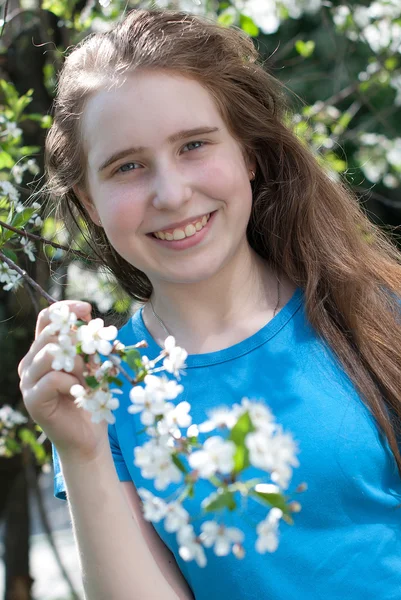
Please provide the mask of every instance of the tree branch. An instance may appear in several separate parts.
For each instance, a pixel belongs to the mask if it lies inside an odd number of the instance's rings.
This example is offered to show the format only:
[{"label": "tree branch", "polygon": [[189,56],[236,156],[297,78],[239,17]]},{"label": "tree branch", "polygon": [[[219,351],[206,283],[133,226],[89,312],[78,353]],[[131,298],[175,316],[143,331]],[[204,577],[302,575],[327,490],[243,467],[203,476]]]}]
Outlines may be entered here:
[{"label": "tree branch", "polygon": [[89,257],[82,252],[68,248],[62,245],[44,238],[41,236],[27,232],[23,230],[16,228],[0,220],[0,226],[12,231],[17,234],[42,243],[45,245],[49,245],[55,248],[65,250],[63,251],[69,252],[83,259],[87,260]]},{"label": "tree branch", "polygon": [[27,274],[25,270],[21,269],[16,263],[7,257],[4,253],[0,251],[0,259],[4,261],[10,268],[14,270],[23,277],[23,279],[42,295],[51,305],[57,301],[52,297],[35,281]]}]

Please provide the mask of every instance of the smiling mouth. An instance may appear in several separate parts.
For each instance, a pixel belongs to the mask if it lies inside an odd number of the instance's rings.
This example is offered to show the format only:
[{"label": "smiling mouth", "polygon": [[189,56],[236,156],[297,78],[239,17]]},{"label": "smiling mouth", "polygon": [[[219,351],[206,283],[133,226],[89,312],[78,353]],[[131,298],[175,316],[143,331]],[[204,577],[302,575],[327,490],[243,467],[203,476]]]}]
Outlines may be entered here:
[{"label": "smiling mouth", "polygon": [[176,241],[191,237],[204,228],[209,220],[212,213],[207,213],[202,217],[191,223],[182,228],[176,228],[172,230],[167,230],[154,232],[150,235],[158,239],[169,241]]}]

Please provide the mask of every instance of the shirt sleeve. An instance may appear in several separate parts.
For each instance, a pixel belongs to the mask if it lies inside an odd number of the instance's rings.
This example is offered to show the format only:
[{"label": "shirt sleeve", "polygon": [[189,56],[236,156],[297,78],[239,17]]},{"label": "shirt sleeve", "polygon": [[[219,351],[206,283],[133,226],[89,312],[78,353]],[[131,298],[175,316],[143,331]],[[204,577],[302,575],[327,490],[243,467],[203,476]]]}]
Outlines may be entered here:
[{"label": "shirt sleeve", "polygon": [[[116,471],[120,481],[131,481],[132,479],[122,454],[117,438],[114,425],[108,425],[108,432],[109,442]],[[52,444],[52,452],[54,475],[54,496],[59,499],[63,500],[67,499],[64,479],[61,471],[61,467],[59,457],[56,448]]]}]

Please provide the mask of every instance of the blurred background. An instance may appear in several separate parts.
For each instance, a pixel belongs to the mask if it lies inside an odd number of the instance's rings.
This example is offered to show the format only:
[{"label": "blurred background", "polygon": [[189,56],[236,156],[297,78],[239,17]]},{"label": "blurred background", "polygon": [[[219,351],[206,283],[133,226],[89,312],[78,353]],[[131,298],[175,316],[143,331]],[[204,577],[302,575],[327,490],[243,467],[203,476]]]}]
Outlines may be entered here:
[{"label": "blurred background", "polygon": [[[219,22],[222,27],[238,26],[253,38],[269,70],[286,84],[291,110],[287,121],[304,143],[309,145],[333,178],[344,180],[353,190],[372,220],[392,234],[396,244],[401,220],[401,7],[399,0],[345,2],[314,0],[161,0],[157,1],[81,0],[0,0],[0,445],[0,598],[7,600],[83,600],[76,553],[66,504],[54,498],[50,444],[27,416],[22,405],[16,368],[33,340],[36,315],[47,303],[32,287],[24,286],[15,271],[10,271],[6,258],[15,262],[56,299],[78,298],[90,301],[107,323],[123,323],[136,308],[110,275],[85,256],[85,241],[77,235],[68,235],[49,207],[44,215],[40,190],[43,172],[43,142],[52,119],[51,110],[57,76],[67,49],[91,32],[108,30],[128,9],[154,6],[178,9],[206,16]],[[43,245],[42,237],[54,244]]]}]

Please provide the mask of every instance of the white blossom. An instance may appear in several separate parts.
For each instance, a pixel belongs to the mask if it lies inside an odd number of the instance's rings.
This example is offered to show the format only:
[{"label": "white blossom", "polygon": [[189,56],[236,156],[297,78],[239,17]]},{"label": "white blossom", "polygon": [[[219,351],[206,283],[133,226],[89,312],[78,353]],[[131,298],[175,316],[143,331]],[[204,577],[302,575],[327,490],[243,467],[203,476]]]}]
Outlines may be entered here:
[{"label": "white blossom", "polygon": [[164,500],[156,496],[149,491],[144,488],[138,488],[138,494],[143,502],[142,506],[145,520],[155,523],[159,522],[165,517],[167,509],[167,505]]},{"label": "white blossom", "polygon": [[0,194],[7,196],[12,203],[17,203],[19,199],[19,193],[17,190],[10,182],[6,181],[0,181]]},{"label": "white blossom", "polygon": [[29,260],[33,262],[35,261],[35,257],[34,252],[36,252],[36,248],[33,242],[27,238],[23,238],[20,240],[22,247],[23,251],[28,255]]},{"label": "white blossom", "polygon": [[5,130],[4,133],[8,135],[12,138],[17,139],[22,135],[22,129],[18,127],[16,123],[11,121],[9,121]]},{"label": "white blossom", "polygon": [[158,428],[161,433],[170,433],[180,438],[180,433],[179,428],[189,427],[193,421],[189,413],[191,407],[188,402],[184,401],[175,406],[171,403],[166,403],[163,418],[158,424]]},{"label": "white blossom", "polygon": [[200,424],[198,428],[200,432],[207,433],[213,430],[222,428],[226,428],[231,429],[236,424],[238,417],[234,411],[227,407],[222,406],[208,411],[207,410],[208,420]]},{"label": "white blossom", "polygon": [[175,345],[175,339],[172,335],[166,338],[164,344],[164,348],[168,356],[163,360],[163,367],[170,373],[174,374],[175,377],[180,378],[180,371],[186,367],[185,361],[188,355],[188,354],[184,349],[179,347]]},{"label": "white blossom", "polygon": [[114,394],[121,394],[123,391],[115,389],[111,390],[96,389],[98,390],[85,389],[82,385],[76,384],[71,387],[70,394],[75,397],[75,403],[78,407],[83,408],[92,414],[91,421],[95,423],[106,421],[111,424],[115,424],[115,418],[111,411],[116,410],[119,406],[119,400],[112,395]]},{"label": "white blossom", "polygon": [[85,389],[82,385],[78,384],[74,384],[70,389],[70,393],[75,399],[74,403],[80,408],[85,408],[83,409],[89,410],[88,404],[89,396],[89,391]]},{"label": "white blossom", "polygon": [[28,420],[24,415],[10,406],[6,404],[0,408],[0,421],[5,428],[12,429],[16,425],[22,424],[27,422]]},{"label": "white blossom", "polygon": [[77,334],[77,338],[81,343],[82,351],[86,354],[93,354],[97,352],[104,355],[109,355],[112,350],[112,345],[110,342],[115,339],[118,333],[117,328],[114,326],[105,327],[103,319],[97,318],[91,320],[88,325],[84,325],[79,328]]},{"label": "white blossom", "polygon": [[262,431],[250,432],[245,439],[245,443],[249,451],[249,460],[253,466],[271,473],[271,477],[274,482],[279,484],[283,489],[287,489],[292,473],[291,466],[298,466],[299,462],[295,455],[298,450],[293,438],[288,434],[283,433],[280,427],[274,436],[270,436]]},{"label": "white blossom", "polygon": [[76,346],[68,335],[59,335],[57,344],[48,344],[48,350],[54,357],[51,365],[54,370],[58,371],[63,370],[70,373],[74,367],[76,352]]},{"label": "white blossom", "polygon": [[266,552],[276,552],[278,545],[278,530],[279,522],[283,514],[281,510],[273,506],[270,510],[266,518],[257,525],[257,532],[258,536],[255,547],[258,552],[263,554]]},{"label": "white blossom", "polygon": [[175,399],[183,390],[182,386],[164,376],[158,377],[154,375],[146,375],[144,381],[146,387],[136,386],[131,389],[129,396],[132,404],[127,411],[133,414],[141,412],[141,421],[144,425],[149,426],[154,424],[156,416],[164,414],[166,409],[166,400]]},{"label": "white blossom", "polygon": [[214,551],[217,556],[225,556],[229,554],[233,545],[242,543],[244,539],[244,535],[242,531],[234,527],[227,527],[223,525],[220,525],[214,520],[204,522],[201,526],[201,530],[202,532],[200,536],[202,543],[205,547],[210,547],[214,546]]},{"label": "white blossom", "polygon": [[166,508],[164,526],[165,530],[170,533],[177,532],[187,524],[188,524],[190,516],[187,510],[177,501],[167,504]]},{"label": "white blossom", "polygon": [[22,284],[22,278],[16,271],[12,269],[3,261],[0,265],[0,282],[6,284],[2,287],[6,291],[10,291],[11,289],[15,289]]},{"label": "white blossom", "polygon": [[181,481],[182,477],[182,473],[173,462],[170,450],[164,445],[160,445],[157,438],[151,440],[140,446],[134,448],[134,464],[140,468],[142,476],[147,479],[154,479],[154,485],[156,489],[161,490],[165,489],[171,483],[177,483]]},{"label": "white blossom", "polygon": [[109,391],[99,390],[95,391],[88,401],[88,409],[92,414],[91,422],[98,423],[104,420],[111,424],[115,424],[115,418],[111,411],[116,410],[119,406],[119,400],[112,395],[115,394],[122,393],[122,391],[114,389]]},{"label": "white blossom", "polygon": [[48,327],[49,327],[50,332],[54,334],[58,333],[66,335],[70,333],[71,327],[75,324],[77,320],[77,316],[74,312],[70,312],[68,305],[64,304],[59,305],[50,307],[49,314],[50,323]]},{"label": "white blossom", "polygon": [[177,540],[179,547],[179,554],[184,561],[188,561],[195,560],[200,567],[205,567],[207,562],[204,549],[197,539],[192,525],[187,524],[178,531],[177,536]]},{"label": "white blossom", "polygon": [[245,397],[242,400],[240,405],[236,404],[233,406],[233,410],[237,417],[237,418],[246,412],[248,412],[253,425],[258,431],[262,431],[269,434],[273,431],[275,427],[273,414],[265,404],[259,401],[251,400]]},{"label": "white blossom", "polygon": [[208,479],[217,472],[224,474],[230,473],[234,467],[234,461],[233,459],[236,448],[234,442],[225,440],[219,436],[212,436],[205,441],[202,449],[194,452],[189,456],[188,460],[191,467],[196,470],[201,478]]}]

